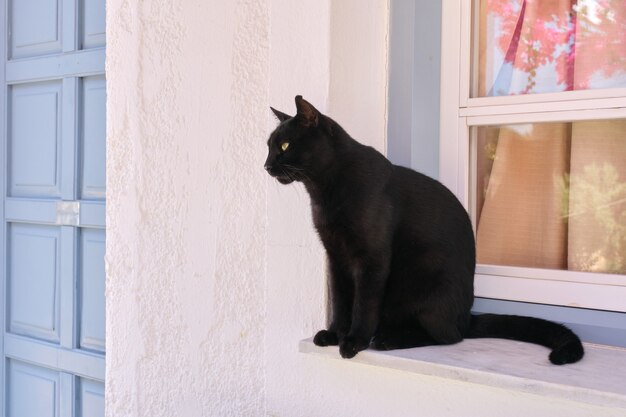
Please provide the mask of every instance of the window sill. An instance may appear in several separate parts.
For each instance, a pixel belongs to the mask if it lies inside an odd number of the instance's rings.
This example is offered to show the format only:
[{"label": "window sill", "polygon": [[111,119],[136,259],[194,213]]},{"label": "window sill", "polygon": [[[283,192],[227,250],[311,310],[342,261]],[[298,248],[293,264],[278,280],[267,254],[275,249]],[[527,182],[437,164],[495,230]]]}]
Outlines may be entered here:
[{"label": "window sill", "polygon": [[[551,365],[547,358],[548,350],[543,347],[520,342],[494,339],[474,339],[450,346],[435,346],[383,352],[370,350],[360,352],[351,362],[389,368],[419,374],[439,377],[533,394],[602,406],[626,409],[626,349],[597,345],[585,344],[586,355],[581,362],[572,365],[560,366]],[[300,341],[299,352],[317,355],[329,358],[341,359],[336,347],[318,347],[309,339]]]}]

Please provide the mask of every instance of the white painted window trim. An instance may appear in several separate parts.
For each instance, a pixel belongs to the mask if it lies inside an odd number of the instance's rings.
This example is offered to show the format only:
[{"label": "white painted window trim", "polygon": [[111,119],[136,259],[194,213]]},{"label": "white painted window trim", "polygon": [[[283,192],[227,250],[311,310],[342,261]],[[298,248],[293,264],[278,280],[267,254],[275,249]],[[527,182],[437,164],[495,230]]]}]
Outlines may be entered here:
[{"label": "white painted window trim", "polygon": [[[467,209],[473,212],[469,191],[472,179],[469,164],[470,158],[475,150],[470,147],[470,127],[495,124],[590,120],[618,118],[626,118],[626,88],[621,88],[501,97],[470,98],[472,0],[442,0],[442,31],[440,141],[440,181],[454,192]],[[626,277],[621,275],[485,265],[477,265],[475,288],[476,296],[480,297],[626,312]]]}]

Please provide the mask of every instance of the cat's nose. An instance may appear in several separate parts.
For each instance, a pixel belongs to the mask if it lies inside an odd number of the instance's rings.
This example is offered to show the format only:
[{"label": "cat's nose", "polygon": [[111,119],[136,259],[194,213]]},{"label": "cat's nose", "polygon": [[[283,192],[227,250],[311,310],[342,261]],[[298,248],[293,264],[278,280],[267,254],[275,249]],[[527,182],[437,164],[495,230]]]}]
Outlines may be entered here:
[{"label": "cat's nose", "polygon": [[264,169],[271,175],[272,170],[274,167],[275,160],[273,159],[271,154],[268,154],[268,155],[264,163]]}]

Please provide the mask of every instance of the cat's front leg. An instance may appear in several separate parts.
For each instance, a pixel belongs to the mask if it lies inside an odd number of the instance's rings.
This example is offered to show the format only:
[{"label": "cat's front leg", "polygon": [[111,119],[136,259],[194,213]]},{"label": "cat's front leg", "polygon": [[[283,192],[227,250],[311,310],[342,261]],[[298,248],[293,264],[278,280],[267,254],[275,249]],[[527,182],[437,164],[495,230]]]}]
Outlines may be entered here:
[{"label": "cat's front leg", "polygon": [[353,358],[359,352],[368,348],[370,344],[370,338],[355,336],[346,336],[342,341],[339,346],[340,355],[344,358],[347,359]]},{"label": "cat's front leg", "polygon": [[315,345],[320,346],[334,346],[338,345],[339,341],[337,333],[333,331],[329,330],[320,330],[315,334],[313,341]]},{"label": "cat's front leg", "polygon": [[355,286],[354,299],[352,313],[352,320],[349,333],[339,343],[340,353],[343,358],[352,358],[360,351],[367,349],[376,330],[380,319],[380,308],[384,294],[385,283],[387,278],[388,272],[386,267],[375,267],[371,266],[362,273],[355,276]]},{"label": "cat's front leg", "polygon": [[340,266],[342,264],[334,260],[332,256],[329,256],[329,293],[331,304],[331,323],[327,330],[320,330],[315,336],[313,340],[316,345],[321,346],[335,346],[339,344],[350,330],[351,320],[351,309],[354,292],[352,278],[346,270]]},{"label": "cat's front leg", "polygon": [[316,345],[321,346],[335,346],[339,344],[346,336],[349,330],[350,326],[349,322],[342,318],[339,322],[333,321],[327,330],[321,330],[316,333],[313,340]]}]

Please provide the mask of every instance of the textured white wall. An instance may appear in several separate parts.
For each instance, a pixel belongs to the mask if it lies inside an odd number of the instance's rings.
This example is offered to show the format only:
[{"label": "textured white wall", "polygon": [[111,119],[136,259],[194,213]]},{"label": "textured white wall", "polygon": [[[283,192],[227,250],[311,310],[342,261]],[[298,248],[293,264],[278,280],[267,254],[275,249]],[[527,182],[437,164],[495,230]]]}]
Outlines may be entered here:
[{"label": "textured white wall", "polygon": [[110,417],[135,416],[196,416],[261,415],[264,407],[265,240],[266,234],[265,176],[262,168],[268,123],[269,2],[261,0],[232,2],[215,0],[107,0],[108,159],[107,168],[107,348],[106,415]]},{"label": "textured white wall", "polygon": [[[320,389],[311,387],[306,379],[316,373],[297,352],[298,341],[309,336],[324,323],[325,317],[325,262],[322,248],[312,226],[308,195],[301,184],[284,186],[267,176],[268,211],[267,282],[266,373],[266,411],[268,416],[307,415],[309,402],[319,402]],[[328,108],[330,37],[330,0],[274,0],[271,7],[270,105],[289,114],[295,114],[294,95],[301,94],[321,111],[326,112]],[[272,127],[277,123],[272,117]]]},{"label": "textured white wall", "polygon": [[108,153],[107,158],[107,346],[106,413],[107,417],[286,416],[517,416],[566,415],[574,417],[603,415],[603,410],[485,387],[298,354],[298,342],[325,325],[324,255],[311,223],[308,195],[300,185],[280,186],[263,172],[267,136],[275,124],[267,105],[294,113],[293,97],[299,93],[340,122],[355,137],[381,150],[385,148],[388,2],[353,0],[244,0],[233,2],[214,0],[107,0]]},{"label": "textured white wall", "polygon": [[384,153],[386,148],[388,72],[388,44],[389,0],[367,1],[348,0],[332,2],[331,15],[331,38],[329,112],[355,139],[374,147]]}]

